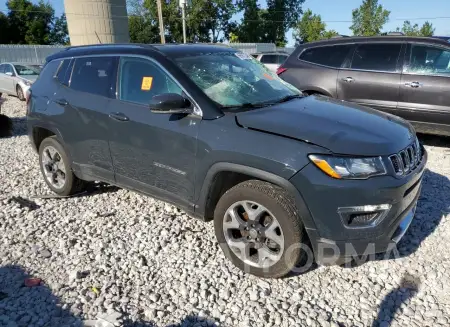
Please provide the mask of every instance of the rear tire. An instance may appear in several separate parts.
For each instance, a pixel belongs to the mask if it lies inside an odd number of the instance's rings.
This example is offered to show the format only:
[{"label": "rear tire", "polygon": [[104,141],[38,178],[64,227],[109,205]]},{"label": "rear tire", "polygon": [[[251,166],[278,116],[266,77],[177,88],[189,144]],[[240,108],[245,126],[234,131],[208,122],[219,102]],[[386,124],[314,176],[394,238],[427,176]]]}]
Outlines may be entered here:
[{"label": "rear tire", "polygon": [[48,187],[55,193],[61,196],[69,196],[78,193],[83,190],[86,184],[74,175],[68,156],[65,150],[61,144],[57,139],[56,136],[51,136],[43,140],[39,148],[39,160],[41,172]]},{"label": "rear tire", "polygon": [[[255,180],[250,180],[241,183],[228,190],[220,199],[215,209],[214,216],[214,224],[216,237],[226,257],[236,266],[243,271],[260,277],[271,278],[283,277],[292,271],[302,258],[304,254],[300,246],[306,239],[303,224],[292,199],[288,193],[280,187],[263,181]],[[270,221],[266,226],[265,220]],[[270,226],[278,226],[274,228]]]},{"label": "rear tire", "polygon": [[17,96],[19,99],[19,100],[23,101],[25,100],[25,96],[23,92],[23,90],[20,85],[17,85],[16,90]]}]

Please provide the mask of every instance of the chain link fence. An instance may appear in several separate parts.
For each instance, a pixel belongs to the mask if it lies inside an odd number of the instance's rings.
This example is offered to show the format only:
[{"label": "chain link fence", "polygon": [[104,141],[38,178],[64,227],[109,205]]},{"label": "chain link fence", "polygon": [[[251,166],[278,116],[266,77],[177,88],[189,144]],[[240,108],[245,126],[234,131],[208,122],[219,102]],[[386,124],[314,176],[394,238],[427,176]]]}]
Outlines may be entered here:
[{"label": "chain link fence", "polygon": [[[0,62],[21,62],[41,64],[45,62],[46,57],[64,49],[64,46],[50,45],[0,45]],[[277,47],[272,43],[230,43],[229,46],[248,54],[259,52],[282,51],[290,54],[296,48],[283,48]]]},{"label": "chain link fence", "polygon": [[40,64],[44,63],[47,56],[51,55],[64,49],[64,46],[50,45],[0,45],[0,62],[20,62]]}]

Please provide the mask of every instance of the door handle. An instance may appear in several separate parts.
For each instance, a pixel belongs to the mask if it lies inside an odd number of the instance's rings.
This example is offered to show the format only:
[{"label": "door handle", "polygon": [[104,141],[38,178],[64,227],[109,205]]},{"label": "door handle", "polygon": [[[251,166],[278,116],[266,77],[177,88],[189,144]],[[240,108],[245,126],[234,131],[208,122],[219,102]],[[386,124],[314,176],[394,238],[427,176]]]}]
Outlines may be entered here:
[{"label": "door handle", "polygon": [[122,121],[128,121],[129,119],[126,115],[120,112],[114,112],[116,113],[111,113],[110,112],[109,117],[115,120]]},{"label": "door handle", "polygon": [[54,100],[54,103],[59,104],[57,105],[65,106],[69,105],[68,101],[64,99],[56,99],[58,100]]},{"label": "door handle", "polygon": [[344,77],[346,78],[342,78],[342,80],[348,83],[351,83],[355,80],[351,77]]},{"label": "door handle", "polygon": [[409,86],[413,88],[418,88],[422,86],[423,86],[423,84],[419,82],[415,81],[413,82],[405,82],[404,84],[405,86]]}]

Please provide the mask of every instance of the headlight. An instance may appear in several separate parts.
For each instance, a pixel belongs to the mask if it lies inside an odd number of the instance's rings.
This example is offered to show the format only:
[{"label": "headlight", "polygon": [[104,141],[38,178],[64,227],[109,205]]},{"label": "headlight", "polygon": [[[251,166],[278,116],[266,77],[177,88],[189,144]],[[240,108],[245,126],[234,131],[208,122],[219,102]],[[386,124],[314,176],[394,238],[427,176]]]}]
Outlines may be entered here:
[{"label": "headlight", "polygon": [[326,155],[309,155],[309,159],[321,170],[328,175],[334,178],[341,179],[365,179],[374,176],[386,174],[386,169],[382,160],[381,157],[354,158],[348,157],[341,157]]},{"label": "headlight", "polygon": [[23,80],[23,83],[27,86],[31,86],[31,82],[27,81],[28,80]]}]

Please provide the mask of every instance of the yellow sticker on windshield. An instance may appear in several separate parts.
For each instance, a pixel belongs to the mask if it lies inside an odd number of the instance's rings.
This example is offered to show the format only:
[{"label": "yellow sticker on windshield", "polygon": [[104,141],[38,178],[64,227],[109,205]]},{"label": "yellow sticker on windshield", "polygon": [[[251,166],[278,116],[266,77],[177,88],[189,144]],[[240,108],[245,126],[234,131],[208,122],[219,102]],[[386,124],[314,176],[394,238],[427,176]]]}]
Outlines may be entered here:
[{"label": "yellow sticker on windshield", "polygon": [[142,81],[141,90],[145,91],[149,91],[151,89],[153,80],[153,77],[143,77]]}]

